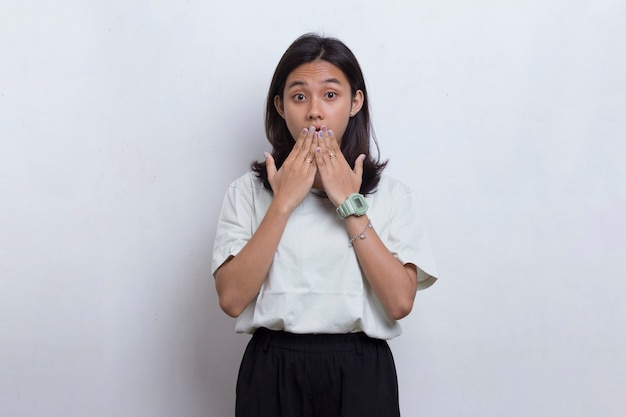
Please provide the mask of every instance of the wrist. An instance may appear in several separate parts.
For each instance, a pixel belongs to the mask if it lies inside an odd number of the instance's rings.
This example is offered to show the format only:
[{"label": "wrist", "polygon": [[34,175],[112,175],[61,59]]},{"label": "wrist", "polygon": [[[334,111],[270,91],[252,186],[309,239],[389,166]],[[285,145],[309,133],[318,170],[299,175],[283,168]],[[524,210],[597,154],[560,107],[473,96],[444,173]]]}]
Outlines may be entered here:
[{"label": "wrist", "polygon": [[373,228],[373,226],[371,222],[367,216],[364,216],[358,219],[359,220],[363,219],[363,220],[368,223],[364,226],[360,226],[358,227],[362,227],[362,231],[353,235],[350,240],[349,242],[349,246],[352,247],[357,240],[362,240],[366,239],[368,230]]},{"label": "wrist", "polygon": [[296,206],[294,206],[291,202],[275,198],[271,202],[269,208],[268,206],[268,211],[271,211],[278,215],[285,216],[289,217],[294,210]]},{"label": "wrist", "polygon": [[367,202],[362,194],[357,193],[353,193],[348,196],[343,203],[340,204],[336,209],[337,213],[342,220],[350,216],[354,216],[358,217],[362,216],[367,213],[368,206]]}]

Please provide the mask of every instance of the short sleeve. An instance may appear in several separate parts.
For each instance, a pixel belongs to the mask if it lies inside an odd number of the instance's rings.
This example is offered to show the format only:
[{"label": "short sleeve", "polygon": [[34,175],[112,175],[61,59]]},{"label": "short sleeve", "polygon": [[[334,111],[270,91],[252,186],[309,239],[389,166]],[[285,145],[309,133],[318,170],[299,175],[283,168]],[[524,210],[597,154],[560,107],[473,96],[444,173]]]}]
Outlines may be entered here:
[{"label": "short sleeve", "polygon": [[414,200],[412,191],[404,185],[399,185],[393,194],[389,232],[387,247],[403,264],[413,264],[417,266],[418,280],[418,290],[427,289],[437,280],[437,272],[429,238],[422,216]]},{"label": "short sleeve", "polygon": [[212,274],[214,275],[217,270],[225,261],[234,256],[244,247],[251,237],[253,233],[253,193],[246,187],[244,182],[240,179],[229,186],[223,201],[217,225],[213,251],[212,266]]}]

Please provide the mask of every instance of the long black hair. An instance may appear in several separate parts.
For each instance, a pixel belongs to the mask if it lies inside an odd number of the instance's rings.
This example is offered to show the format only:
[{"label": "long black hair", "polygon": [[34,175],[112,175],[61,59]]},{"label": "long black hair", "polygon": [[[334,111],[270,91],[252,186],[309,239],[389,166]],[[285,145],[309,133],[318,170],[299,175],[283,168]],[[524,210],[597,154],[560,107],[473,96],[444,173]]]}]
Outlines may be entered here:
[{"label": "long black hair", "polygon": [[[282,100],[287,78],[291,72],[301,65],[318,60],[327,61],[341,70],[349,81],[353,97],[358,90],[362,90],[364,99],[362,108],[355,116],[351,117],[341,141],[341,151],[352,168],[358,155],[365,154],[366,158],[363,163],[363,174],[360,192],[364,194],[373,192],[378,184],[382,172],[388,161],[380,161],[378,144],[374,135],[370,120],[368,96],[363,75],[359,64],[354,54],[344,43],[337,39],[310,33],[297,38],[286,51],[276,67],[267,95],[265,117],[265,130],[267,138],[273,148],[272,154],[278,170],[291,151],[295,142],[289,131],[285,121],[278,112],[274,104],[276,95]],[[268,181],[265,162],[252,161],[251,168],[263,182],[266,189],[272,191]],[[370,141],[374,144],[377,152],[374,156],[370,151]]]}]

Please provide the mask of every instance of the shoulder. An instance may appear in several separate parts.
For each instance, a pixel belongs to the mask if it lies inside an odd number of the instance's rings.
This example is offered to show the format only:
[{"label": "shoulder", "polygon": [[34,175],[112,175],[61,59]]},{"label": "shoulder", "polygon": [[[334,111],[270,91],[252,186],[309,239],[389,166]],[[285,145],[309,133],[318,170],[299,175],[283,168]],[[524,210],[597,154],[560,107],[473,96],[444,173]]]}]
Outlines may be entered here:
[{"label": "shoulder", "polygon": [[238,191],[257,192],[264,189],[262,181],[257,176],[254,172],[250,171],[244,174],[230,183],[229,188],[230,191]]},{"label": "shoulder", "polygon": [[225,201],[234,206],[246,205],[247,206],[255,206],[261,201],[271,200],[271,193],[263,187],[263,182],[257,177],[255,173],[250,171],[244,174],[230,183],[227,189],[225,197]]},{"label": "shoulder", "polygon": [[411,190],[409,186],[402,182],[396,179],[385,174],[382,174],[379,182],[376,188],[372,194],[373,197],[379,196],[382,197],[387,197],[391,195],[410,194]]}]

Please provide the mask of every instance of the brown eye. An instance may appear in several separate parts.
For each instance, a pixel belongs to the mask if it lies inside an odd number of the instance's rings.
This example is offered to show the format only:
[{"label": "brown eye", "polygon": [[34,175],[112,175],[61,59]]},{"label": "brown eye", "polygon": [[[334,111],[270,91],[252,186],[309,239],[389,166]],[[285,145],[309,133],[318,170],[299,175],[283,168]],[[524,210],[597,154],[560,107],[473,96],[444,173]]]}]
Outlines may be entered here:
[{"label": "brown eye", "polygon": [[294,97],[295,100],[298,101],[303,101],[305,98],[306,97],[302,94],[296,94]]},{"label": "brown eye", "polygon": [[335,98],[337,94],[334,92],[329,92],[325,95],[327,95],[327,98],[331,99]]}]

